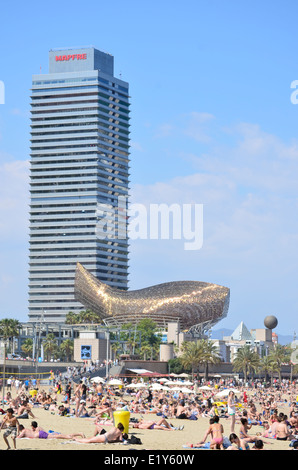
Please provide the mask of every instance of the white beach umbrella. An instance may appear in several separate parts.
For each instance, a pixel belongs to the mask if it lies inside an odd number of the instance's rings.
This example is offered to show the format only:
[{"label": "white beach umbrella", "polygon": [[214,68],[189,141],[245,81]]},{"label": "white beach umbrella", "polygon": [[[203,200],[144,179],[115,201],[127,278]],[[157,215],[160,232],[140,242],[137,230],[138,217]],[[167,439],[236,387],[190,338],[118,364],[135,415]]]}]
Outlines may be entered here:
[{"label": "white beach umbrella", "polygon": [[154,383],[150,388],[153,390],[161,390],[163,389],[163,385],[156,383]]},{"label": "white beach umbrella", "polygon": [[202,386],[197,389],[202,390],[206,390],[210,391],[213,389],[210,387],[206,386]]},{"label": "white beach umbrella", "polygon": [[117,379],[112,379],[107,383],[110,385],[123,385],[122,381],[121,381]]},{"label": "white beach umbrella", "polygon": [[91,383],[103,383],[106,381],[102,378],[97,376],[98,377],[94,377],[91,379]]},{"label": "white beach umbrella", "polygon": [[133,383],[128,386],[131,388],[139,388],[137,389],[143,388],[147,388],[147,387],[144,383],[140,382],[134,384]]}]

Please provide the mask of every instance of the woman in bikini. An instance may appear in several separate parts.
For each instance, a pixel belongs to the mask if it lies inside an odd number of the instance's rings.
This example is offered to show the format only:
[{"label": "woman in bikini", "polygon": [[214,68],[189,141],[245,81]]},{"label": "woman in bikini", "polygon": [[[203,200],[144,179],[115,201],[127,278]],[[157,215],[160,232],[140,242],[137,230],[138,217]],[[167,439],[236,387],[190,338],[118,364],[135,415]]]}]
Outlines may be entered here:
[{"label": "woman in bikini", "polygon": [[215,415],[214,419],[214,423],[210,425],[210,432],[212,436],[212,438],[210,444],[210,449],[214,450],[215,449],[219,449],[223,450],[223,435],[224,431],[223,427],[219,422],[219,417]]}]

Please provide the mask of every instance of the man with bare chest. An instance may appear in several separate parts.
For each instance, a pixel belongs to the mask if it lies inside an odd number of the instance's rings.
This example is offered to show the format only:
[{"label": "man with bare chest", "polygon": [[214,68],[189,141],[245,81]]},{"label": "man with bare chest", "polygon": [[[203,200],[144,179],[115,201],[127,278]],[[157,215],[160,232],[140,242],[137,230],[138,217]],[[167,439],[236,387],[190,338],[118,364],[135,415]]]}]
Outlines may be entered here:
[{"label": "man with bare chest", "polygon": [[8,408],[6,413],[0,426],[0,431],[6,424],[5,432],[4,430],[3,438],[7,446],[7,450],[10,450],[11,448],[8,441],[8,436],[11,436],[13,443],[14,449],[16,449],[16,438],[19,433],[19,422],[17,418],[15,417],[13,413],[14,413],[12,408]]}]

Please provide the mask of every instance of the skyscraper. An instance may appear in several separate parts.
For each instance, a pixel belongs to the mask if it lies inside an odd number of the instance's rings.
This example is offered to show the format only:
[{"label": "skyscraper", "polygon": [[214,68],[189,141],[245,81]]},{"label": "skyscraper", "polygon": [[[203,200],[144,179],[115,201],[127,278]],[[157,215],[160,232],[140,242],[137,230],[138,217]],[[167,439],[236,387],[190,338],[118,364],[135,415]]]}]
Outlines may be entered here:
[{"label": "skyscraper", "polygon": [[129,161],[129,90],[128,83],[114,77],[114,57],[91,47],[77,49],[53,50],[49,52],[49,74],[32,75],[31,108],[30,229],[29,292],[29,321],[38,321],[42,315],[45,321],[63,322],[67,313],[80,311],[84,306],[74,300],[74,283],[76,263],[80,262],[99,279],[111,286],[126,290],[128,286],[128,243],[126,235],[127,218],[125,209],[128,195]]}]

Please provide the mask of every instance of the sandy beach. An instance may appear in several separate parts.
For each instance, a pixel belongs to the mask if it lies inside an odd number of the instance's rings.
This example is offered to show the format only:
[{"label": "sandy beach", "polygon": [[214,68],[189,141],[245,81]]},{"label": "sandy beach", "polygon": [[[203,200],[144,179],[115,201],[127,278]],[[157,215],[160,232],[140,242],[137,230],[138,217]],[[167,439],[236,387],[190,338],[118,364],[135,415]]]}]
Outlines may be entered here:
[{"label": "sandy beach", "polygon": [[[124,452],[129,449],[160,451],[164,450],[167,451],[171,450],[180,451],[187,450],[184,446],[188,443],[196,443],[202,439],[206,430],[209,425],[209,419],[201,417],[196,421],[186,419],[167,419],[176,427],[184,426],[184,430],[162,430],[134,429],[131,424],[129,431],[129,436],[133,434],[141,439],[142,445],[117,443],[109,444],[83,444],[67,439],[17,439],[17,450],[53,450],[57,451],[62,450],[95,450]],[[60,416],[42,408],[34,407],[32,410],[38,425],[48,432],[50,430],[65,434],[77,432],[83,432],[86,437],[91,437],[94,433],[94,418],[83,418]],[[289,447],[290,441],[278,441],[275,439],[263,439],[267,442],[264,447],[264,450],[293,450]],[[139,419],[153,420],[157,421],[161,418],[153,414],[145,414],[131,413],[131,417]],[[224,435],[228,437],[230,433],[230,422],[228,418],[221,418],[219,422],[223,425],[224,431]],[[29,415],[29,419],[20,419],[19,422],[26,428],[30,428],[30,424],[33,419]],[[249,432],[250,435],[254,435],[258,432],[263,432],[263,428],[255,424]],[[6,449],[2,429],[0,439],[0,450]],[[279,406],[279,411],[289,414],[289,405],[286,403],[283,407]],[[235,433],[239,432],[240,424],[236,422]],[[102,425],[107,431],[111,429],[111,425]],[[9,438],[10,445],[12,443],[11,438]]]}]

